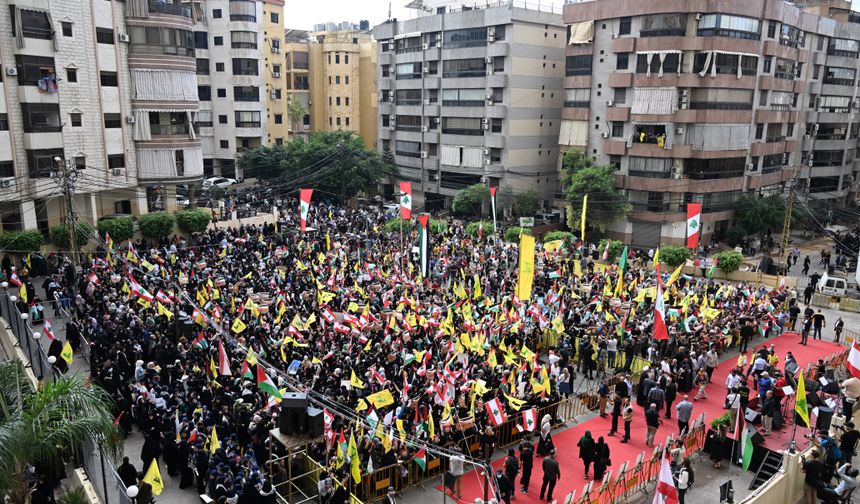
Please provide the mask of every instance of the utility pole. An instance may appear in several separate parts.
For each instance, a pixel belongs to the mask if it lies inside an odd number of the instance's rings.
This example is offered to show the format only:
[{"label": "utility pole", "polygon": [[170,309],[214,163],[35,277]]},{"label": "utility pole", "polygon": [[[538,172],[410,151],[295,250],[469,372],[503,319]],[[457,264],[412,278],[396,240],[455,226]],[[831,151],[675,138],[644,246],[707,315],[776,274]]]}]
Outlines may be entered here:
[{"label": "utility pole", "polygon": [[779,253],[779,259],[783,261],[787,269],[788,263],[788,248],[790,240],[791,223],[793,207],[796,196],[797,168],[795,166],[792,171],[792,176],[789,185],[789,192],[786,201],[786,206],[785,217],[783,225],[782,238]]},{"label": "utility pole", "polygon": [[70,253],[73,269],[72,278],[75,279],[79,262],[79,246],[76,233],[77,223],[77,217],[74,205],[75,184],[78,177],[78,171],[76,163],[72,160],[64,160],[59,157],[55,157],[56,169],[53,175],[54,180],[63,193],[66,205],[66,225],[69,233],[70,249]]}]

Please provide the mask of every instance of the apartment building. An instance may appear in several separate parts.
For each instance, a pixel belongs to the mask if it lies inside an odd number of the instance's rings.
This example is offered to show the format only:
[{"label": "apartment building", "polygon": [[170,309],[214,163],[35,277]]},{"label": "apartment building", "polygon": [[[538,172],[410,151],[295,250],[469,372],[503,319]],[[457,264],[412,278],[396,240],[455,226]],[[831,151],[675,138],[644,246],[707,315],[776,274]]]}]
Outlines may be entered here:
[{"label": "apartment building", "polygon": [[284,39],[284,0],[269,0],[263,4],[264,70],[264,92],[266,103],[266,145],[282,145],[288,137],[289,131],[289,122],[286,107],[286,90],[287,74],[284,70],[284,56],[282,52],[282,43]]},{"label": "apartment building", "polygon": [[558,191],[558,137],[561,125],[566,37],[560,13],[525,9],[512,4],[464,8],[443,3],[423,9],[421,17],[405,21],[391,20],[375,27],[373,33],[378,45],[378,149],[393,151],[401,180],[412,180],[415,203],[431,211],[445,207],[458,190],[477,183],[510,188],[516,193],[534,189],[549,196]]},{"label": "apartment building", "polygon": [[368,146],[375,146],[377,108],[376,77],[377,55],[376,44],[369,31],[351,30],[309,32],[298,30],[286,30],[285,60],[289,103],[297,102],[306,113],[300,118],[298,112],[294,117],[290,128],[295,135],[321,131],[348,130],[361,135]]},{"label": "apartment building", "polygon": [[[268,123],[263,120],[269,101],[265,95],[268,76],[272,71],[273,59],[268,62],[264,59],[264,52],[271,56],[271,45],[264,27],[271,24],[271,10],[280,6],[273,0],[209,0],[195,3],[203,11],[194,20],[193,42],[196,49],[196,70],[200,111],[198,115],[199,132],[203,153],[203,171],[206,176],[244,177],[236,165],[236,155],[246,149],[259,147],[267,141],[266,128]],[[270,15],[268,21],[263,14],[264,3]]]},{"label": "apartment building", "polygon": [[857,73],[860,50],[860,16],[851,15],[848,2],[833,2],[826,8],[815,2],[818,15],[781,0],[763,0],[712,2],[705,0],[667,0],[659,3],[628,0],[600,0],[564,5],[564,20],[568,27],[565,73],[565,100],[559,145],[581,149],[601,164],[612,164],[617,168],[616,186],[626,193],[634,212],[611,228],[613,235],[639,246],[685,242],[687,202],[702,203],[704,240],[726,231],[735,217],[733,206],[741,194],[782,194],[796,172],[800,202],[835,208],[855,199],[858,173],[856,150],[860,125],[854,119],[860,103],[857,93]]}]

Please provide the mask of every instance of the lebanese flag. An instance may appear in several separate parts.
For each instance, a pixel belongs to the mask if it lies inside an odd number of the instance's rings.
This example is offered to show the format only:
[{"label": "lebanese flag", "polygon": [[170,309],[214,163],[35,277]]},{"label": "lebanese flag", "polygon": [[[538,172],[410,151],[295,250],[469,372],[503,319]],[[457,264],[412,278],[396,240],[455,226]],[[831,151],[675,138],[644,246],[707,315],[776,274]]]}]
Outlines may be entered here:
[{"label": "lebanese flag", "polygon": [[658,283],[654,311],[654,323],[653,336],[655,340],[669,340],[668,330],[665,321],[665,310],[663,298],[662,288]]},{"label": "lebanese flag", "polygon": [[87,278],[88,281],[94,284],[98,285],[101,283],[100,280],[95,272],[92,272]]},{"label": "lebanese flag", "polygon": [[660,472],[657,485],[655,491],[655,495],[652,504],[678,504],[679,500],[677,490],[674,484],[672,473],[668,460],[664,457],[661,462]]},{"label": "lebanese flag", "polygon": [[401,218],[406,220],[411,219],[412,207],[412,191],[411,182],[407,181],[402,181],[399,183],[400,189],[400,208]]},{"label": "lebanese flag", "polygon": [[220,375],[227,376],[231,376],[230,363],[229,359],[223,346],[223,344],[219,339],[219,359],[218,370]]},{"label": "lebanese flag", "polygon": [[18,287],[19,287],[23,284],[22,283],[20,279],[17,275],[17,274],[13,272],[10,276],[9,278],[9,282]]},{"label": "lebanese flag", "polygon": [[[494,233],[497,232],[496,225],[497,225],[496,220],[496,212],[495,203],[496,197],[497,187],[490,187],[490,199],[491,209],[493,220],[493,229]],[[482,230],[482,226],[478,228],[480,233]]]},{"label": "lebanese flag", "polygon": [[307,220],[313,189],[300,189],[300,228],[301,232],[305,232],[306,228]]},{"label": "lebanese flag", "polygon": [[611,240],[607,239],[605,248],[601,256],[601,260],[603,261],[607,261],[608,260],[609,250],[611,242]]},{"label": "lebanese flag", "polygon": [[847,364],[847,368],[852,376],[860,378],[860,346],[857,341],[854,341],[848,356]]},{"label": "lebanese flag", "polygon": [[56,339],[52,331],[52,327],[50,322],[46,319],[43,326],[42,333],[50,340],[48,341],[53,341]]},{"label": "lebanese flag", "polygon": [[506,417],[503,406],[498,398],[496,398],[491,401],[485,404],[485,408],[490,419],[496,427],[497,427],[506,421]]},{"label": "lebanese flag", "polygon": [[159,289],[156,294],[155,298],[160,302],[163,304],[173,304],[173,300],[161,290]]},{"label": "lebanese flag", "polygon": [[336,319],[334,315],[328,307],[327,307],[322,310],[321,314],[324,320],[329,323],[331,324],[335,323]]},{"label": "lebanese flag", "polygon": [[695,250],[698,246],[700,234],[702,204],[698,203],[687,203],[687,247]]},{"label": "lebanese flag", "polygon": [[522,412],[523,422],[522,429],[525,431],[534,432],[536,428],[537,416],[537,408],[533,408]]}]

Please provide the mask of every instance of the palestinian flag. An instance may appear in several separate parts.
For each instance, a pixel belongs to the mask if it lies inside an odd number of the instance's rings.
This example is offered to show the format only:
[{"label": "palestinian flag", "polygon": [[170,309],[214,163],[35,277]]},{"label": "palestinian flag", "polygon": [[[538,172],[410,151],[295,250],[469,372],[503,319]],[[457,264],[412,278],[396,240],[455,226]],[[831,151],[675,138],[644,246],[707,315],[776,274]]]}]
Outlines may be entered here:
[{"label": "palestinian flag", "polygon": [[283,398],[279,390],[272,380],[267,375],[262,365],[257,365],[257,376],[258,388],[272,397],[279,399]]},{"label": "palestinian flag", "polygon": [[253,373],[251,371],[247,360],[244,360],[243,363],[242,371],[242,375],[244,378],[253,379],[254,377]]},{"label": "palestinian flag", "polygon": [[413,457],[414,462],[423,470],[421,471],[426,471],[427,463],[426,447],[422,447]]},{"label": "palestinian flag", "polygon": [[739,462],[742,463],[743,470],[748,470],[750,465],[754,448],[749,428],[744,429],[741,445],[741,453]]},{"label": "palestinian flag", "polygon": [[428,226],[429,222],[429,216],[426,214],[422,214],[417,218],[420,224],[419,235],[419,250],[420,272],[422,277],[426,278],[429,272],[429,230]]},{"label": "palestinian flag", "polygon": [[712,279],[717,267],[718,261],[718,257],[715,257],[713,263],[707,272],[707,277],[708,279]]},{"label": "palestinian flag", "polygon": [[208,349],[208,343],[204,335],[203,331],[200,331],[197,337],[192,343],[194,347],[201,349]]}]

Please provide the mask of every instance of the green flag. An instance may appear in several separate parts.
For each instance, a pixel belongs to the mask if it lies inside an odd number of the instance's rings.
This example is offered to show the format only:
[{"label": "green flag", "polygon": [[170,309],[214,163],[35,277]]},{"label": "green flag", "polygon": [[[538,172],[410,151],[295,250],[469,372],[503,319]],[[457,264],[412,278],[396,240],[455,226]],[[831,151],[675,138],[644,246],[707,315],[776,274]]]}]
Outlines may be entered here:
[{"label": "green flag", "polygon": [[745,428],[741,448],[741,458],[742,466],[744,470],[748,470],[750,465],[754,448],[751,437],[750,432],[748,428]]},{"label": "green flag", "polygon": [[625,246],[621,255],[619,263],[619,270],[620,270],[622,274],[626,273],[627,263],[628,252],[628,248],[625,244]]},{"label": "green flag", "polygon": [[707,272],[707,277],[708,279],[712,279],[715,271],[717,267],[718,259],[718,257],[715,257],[713,263]]}]

